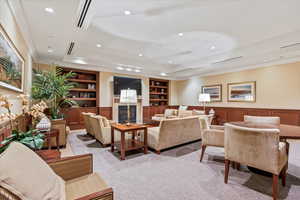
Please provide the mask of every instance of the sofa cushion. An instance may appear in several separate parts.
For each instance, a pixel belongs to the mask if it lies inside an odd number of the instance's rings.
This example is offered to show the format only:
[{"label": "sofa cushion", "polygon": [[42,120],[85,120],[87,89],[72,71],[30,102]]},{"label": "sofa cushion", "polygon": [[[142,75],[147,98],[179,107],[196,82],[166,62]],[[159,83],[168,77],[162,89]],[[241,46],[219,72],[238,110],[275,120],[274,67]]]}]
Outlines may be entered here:
[{"label": "sofa cushion", "polygon": [[23,200],[65,200],[65,182],[58,176],[55,173],[39,156],[30,149],[24,145],[16,142],[12,142],[9,146],[7,150],[0,155],[0,186],[8,190],[19,197]]},{"label": "sofa cushion", "polygon": [[205,111],[203,110],[195,110],[194,108],[193,113],[193,115],[205,115]]},{"label": "sofa cushion", "polygon": [[101,190],[109,188],[102,178],[99,175],[95,173],[74,179],[71,180],[66,182],[66,199],[68,200],[72,200],[83,197],[90,194],[101,191]]}]

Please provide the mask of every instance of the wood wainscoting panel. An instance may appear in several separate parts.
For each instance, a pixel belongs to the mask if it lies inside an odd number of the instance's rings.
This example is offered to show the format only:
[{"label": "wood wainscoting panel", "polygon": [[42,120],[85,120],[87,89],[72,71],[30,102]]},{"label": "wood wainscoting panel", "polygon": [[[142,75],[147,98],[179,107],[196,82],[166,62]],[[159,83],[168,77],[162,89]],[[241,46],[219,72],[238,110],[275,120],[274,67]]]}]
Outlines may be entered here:
[{"label": "wood wainscoting panel", "polygon": [[[215,113],[215,117],[214,124],[218,124],[221,125],[227,122],[238,121],[243,121],[244,115],[261,116],[276,116],[280,117],[281,123],[284,124],[292,125],[296,125],[300,126],[300,110],[286,109],[281,109],[259,108],[251,108],[229,107],[214,107],[208,106],[210,107],[206,107],[206,112],[208,113],[210,109],[214,109]],[[203,110],[203,106],[189,106],[188,109],[191,110],[195,109],[198,110]],[[173,106],[169,106],[169,108],[178,108],[178,106]]]},{"label": "wood wainscoting panel", "polygon": [[112,107],[99,107],[99,113],[100,115],[105,117],[110,120],[112,120]]}]

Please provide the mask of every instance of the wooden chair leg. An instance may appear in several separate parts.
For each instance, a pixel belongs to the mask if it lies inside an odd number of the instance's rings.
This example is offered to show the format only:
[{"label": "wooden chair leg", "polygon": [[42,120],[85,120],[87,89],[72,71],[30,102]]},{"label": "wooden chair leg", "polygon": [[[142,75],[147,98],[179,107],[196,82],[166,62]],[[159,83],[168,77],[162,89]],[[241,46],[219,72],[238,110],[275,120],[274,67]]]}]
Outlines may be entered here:
[{"label": "wooden chair leg", "polygon": [[202,145],[202,149],[200,158],[200,162],[202,162],[203,157],[207,146],[206,145]]},{"label": "wooden chair leg", "polygon": [[225,168],[224,181],[226,185],[228,181],[229,170],[230,166],[230,160],[225,159]]},{"label": "wooden chair leg", "polygon": [[281,174],[282,182],[282,186],[284,186],[285,188],[286,184],[286,178],[287,168],[287,164],[282,170]]},{"label": "wooden chair leg", "polygon": [[236,163],[236,169],[239,170],[240,170],[240,163]]},{"label": "wooden chair leg", "polygon": [[273,185],[272,183],[273,191],[273,200],[277,200],[278,186],[278,175],[273,174]]}]

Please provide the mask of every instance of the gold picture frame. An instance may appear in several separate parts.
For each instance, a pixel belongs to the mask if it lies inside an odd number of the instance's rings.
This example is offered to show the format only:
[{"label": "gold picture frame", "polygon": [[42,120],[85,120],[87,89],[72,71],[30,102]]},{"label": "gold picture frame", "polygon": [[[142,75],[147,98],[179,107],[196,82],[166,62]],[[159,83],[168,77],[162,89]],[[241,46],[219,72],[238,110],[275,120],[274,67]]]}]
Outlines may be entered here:
[{"label": "gold picture frame", "polygon": [[201,93],[206,93],[210,94],[210,99],[211,101],[209,102],[222,102],[222,84],[217,84],[213,85],[206,85],[202,86],[201,91]]},{"label": "gold picture frame", "polygon": [[228,83],[227,86],[227,101],[230,102],[249,102],[251,103],[256,102],[256,81],[245,81],[247,82]]},{"label": "gold picture frame", "polygon": [[18,92],[23,92],[24,90],[24,77],[25,61],[24,59],[6,32],[1,24],[0,25],[0,87],[6,88]]}]

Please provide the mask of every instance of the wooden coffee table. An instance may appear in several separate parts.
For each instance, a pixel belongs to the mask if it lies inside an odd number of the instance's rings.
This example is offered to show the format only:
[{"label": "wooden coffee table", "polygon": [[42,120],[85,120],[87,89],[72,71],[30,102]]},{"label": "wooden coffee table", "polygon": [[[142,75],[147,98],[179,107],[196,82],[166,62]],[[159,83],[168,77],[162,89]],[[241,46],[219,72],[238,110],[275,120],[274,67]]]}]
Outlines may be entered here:
[{"label": "wooden coffee table", "polygon": [[[120,150],[121,154],[121,160],[125,160],[125,157],[126,151],[136,150],[137,149],[143,149],[145,154],[147,154],[148,150],[147,137],[147,125],[133,124],[128,125],[115,123],[117,124],[111,124],[111,151],[114,152],[115,145]],[[144,141],[142,142],[136,139],[136,134],[138,130],[143,130],[144,132]],[[117,134],[121,134],[121,138],[120,142],[115,142],[114,139],[114,135]],[[132,134],[132,138],[126,140],[125,137],[126,132],[128,132]],[[117,130],[120,132],[115,132],[115,130]]]}]

